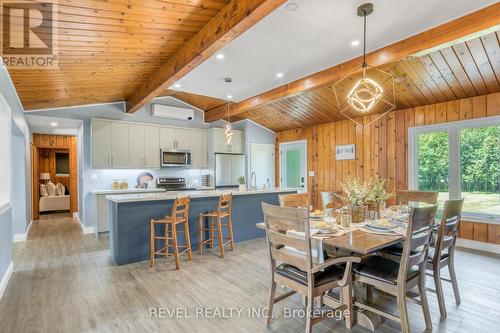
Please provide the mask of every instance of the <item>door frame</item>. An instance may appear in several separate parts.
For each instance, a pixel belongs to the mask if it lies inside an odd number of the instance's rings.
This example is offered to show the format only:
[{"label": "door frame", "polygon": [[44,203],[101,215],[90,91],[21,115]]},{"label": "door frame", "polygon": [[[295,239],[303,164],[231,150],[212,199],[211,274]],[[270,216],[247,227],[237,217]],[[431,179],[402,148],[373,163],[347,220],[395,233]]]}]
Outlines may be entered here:
[{"label": "door frame", "polygon": [[[263,146],[271,148],[272,147],[273,152],[275,156],[276,155],[275,146],[275,144],[265,143],[257,143],[251,142],[250,145],[250,151],[248,163],[248,167],[249,173],[247,176],[248,181],[251,181],[252,166],[252,147]],[[273,177],[272,181],[270,181],[271,186],[274,186],[276,183],[276,159],[274,155],[273,167]]]},{"label": "door frame", "polygon": [[308,158],[307,159],[308,153],[308,147],[307,140],[297,140],[293,141],[290,141],[279,143],[279,182],[280,188],[282,185],[282,168],[283,148],[290,145],[303,144],[304,146],[304,157],[303,161],[302,161],[305,172],[304,181],[304,189],[307,190],[308,188],[308,170],[307,166],[308,166],[307,162]]}]

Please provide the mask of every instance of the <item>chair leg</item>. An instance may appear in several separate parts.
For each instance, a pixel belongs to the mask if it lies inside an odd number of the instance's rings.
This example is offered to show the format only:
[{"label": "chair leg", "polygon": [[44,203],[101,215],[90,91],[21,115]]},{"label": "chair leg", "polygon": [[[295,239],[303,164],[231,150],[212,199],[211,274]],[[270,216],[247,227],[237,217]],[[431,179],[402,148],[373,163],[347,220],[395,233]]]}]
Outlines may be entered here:
[{"label": "chair leg", "polygon": [[366,302],[368,303],[372,303],[373,301],[373,287],[370,285],[366,285]]},{"label": "chair leg", "polygon": [[216,218],[212,217],[210,219],[210,249],[213,249],[214,245],[214,225],[215,219]]},{"label": "chair leg", "polygon": [[436,293],[438,301],[441,318],[444,319],[447,317],[446,307],[445,305],[444,294],[441,279],[440,272],[441,268],[439,264],[439,263],[433,266],[433,275],[436,291]]},{"label": "chair leg", "polygon": [[427,330],[432,331],[432,321],[430,313],[429,306],[427,298],[426,289],[425,278],[426,280],[426,272],[425,268],[421,270],[420,271],[420,278],[418,286],[418,288],[421,300],[421,304],[423,312],[425,322]]},{"label": "chair leg", "polygon": [[151,270],[154,270],[154,264],[155,264],[154,260],[155,260],[154,256],[155,248],[154,229],[154,223],[151,219],[150,224],[150,266]]},{"label": "chair leg", "polygon": [[450,247],[449,254],[449,261],[448,268],[455,297],[456,303],[459,306],[461,302],[459,290],[456,276],[454,264],[454,249]]},{"label": "chair leg", "polygon": [[169,239],[169,223],[165,224],[165,238],[166,236],[165,243],[165,257],[168,257],[169,253],[170,240]]},{"label": "chair leg", "polygon": [[312,317],[313,311],[314,301],[311,288],[309,287],[307,299],[306,316],[306,333],[311,333],[312,331]]},{"label": "chair leg", "polygon": [[173,247],[176,268],[178,271],[180,267],[180,262],[179,258],[178,247],[177,235],[176,224],[174,223],[172,223],[172,229]]},{"label": "chair leg", "polygon": [[188,221],[186,220],[184,223],[185,232],[185,236],[186,244],[188,251],[188,260],[191,261],[192,259],[192,253],[190,237]]},{"label": "chair leg", "polygon": [[[345,307],[342,312],[342,315],[345,322],[346,328],[350,330],[353,327],[354,323],[354,315],[352,306],[353,302],[353,296],[352,281],[350,277],[350,281],[347,284],[347,285],[341,288],[340,299],[341,297],[341,302]],[[348,315],[344,317],[344,313],[348,313]]]},{"label": "chair leg", "polygon": [[404,333],[408,333],[410,332],[408,316],[407,310],[406,299],[406,292],[403,288],[399,288],[397,298],[398,309],[400,314],[401,326],[402,332]]},{"label": "chair leg", "polygon": [[276,290],[276,282],[274,281],[274,277],[272,277],[271,288],[270,288],[268,304],[268,312],[266,320],[266,327],[268,327],[270,325],[272,317],[273,312],[273,308]]},{"label": "chair leg", "polygon": [[220,217],[218,217],[217,220],[218,238],[220,250],[220,254],[221,258],[224,258],[224,244],[221,221],[222,222]]},{"label": "chair leg", "polygon": [[228,222],[227,220],[229,232],[230,246],[230,250],[233,251],[234,251],[235,247],[234,245],[233,230],[232,225],[231,214],[229,214],[228,217]]},{"label": "chair leg", "polygon": [[200,212],[199,217],[199,240],[198,249],[198,253],[201,257],[203,250],[203,217],[202,212]]}]

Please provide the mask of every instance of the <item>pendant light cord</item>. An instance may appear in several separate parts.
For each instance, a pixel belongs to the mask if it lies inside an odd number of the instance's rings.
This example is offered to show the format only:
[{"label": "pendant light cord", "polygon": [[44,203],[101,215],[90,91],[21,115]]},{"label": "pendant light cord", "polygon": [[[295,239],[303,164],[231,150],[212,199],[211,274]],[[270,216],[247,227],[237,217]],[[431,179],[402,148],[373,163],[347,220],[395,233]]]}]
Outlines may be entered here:
[{"label": "pendant light cord", "polygon": [[366,68],[367,65],[366,60],[366,18],[367,14],[365,10],[363,10],[364,25],[363,38],[363,68]]}]

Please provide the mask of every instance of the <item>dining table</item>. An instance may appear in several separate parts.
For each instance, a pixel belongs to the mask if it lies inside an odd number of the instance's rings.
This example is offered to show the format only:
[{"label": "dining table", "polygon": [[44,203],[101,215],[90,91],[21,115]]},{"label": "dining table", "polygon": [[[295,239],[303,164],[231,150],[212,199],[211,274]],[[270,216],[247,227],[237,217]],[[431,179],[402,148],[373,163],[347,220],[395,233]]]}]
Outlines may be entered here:
[{"label": "dining table", "polygon": [[[343,228],[344,232],[333,235],[310,236],[313,238],[320,239],[322,248],[331,256],[334,253],[348,254],[362,257],[376,252],[382,249],[405,240],[404,232],[382,233],[372,232],[368,229],[364,228],[365,222],[358,224],[352,222],[350,228]],[[352,282],[352,278],[350,278],[351,283],[340,289],[340,294],[332,292],[328,293],[323,296],[322,303],[333,308],[337,308],[340,306],[345,306],[353,309],[353,315],[345,318],[346,327],[350,329],[355,325],[359,325],[364,327],[371,331],[375,331],[382,324],[382,318],[377,314],[357,308],[355,304],[355,299],[361,297],[362,293],[360,289],[355,287]],[[265,223],[256,223],[256,227],[266,230]],[[311,219],[311,224],[314,220],[315,219]]]}]

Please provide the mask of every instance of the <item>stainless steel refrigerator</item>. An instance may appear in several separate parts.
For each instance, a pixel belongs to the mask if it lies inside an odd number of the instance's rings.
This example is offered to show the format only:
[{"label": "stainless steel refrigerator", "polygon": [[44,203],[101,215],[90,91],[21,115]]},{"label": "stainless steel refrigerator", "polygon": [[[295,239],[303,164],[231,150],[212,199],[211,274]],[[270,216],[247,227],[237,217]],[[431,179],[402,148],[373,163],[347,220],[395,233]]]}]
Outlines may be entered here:
[{"label": "stainless steel refrigerator", "polygon": [[215,154],[215,184],[216,188],[225,188],[238,187],[238,177],[242,176],[246,177],[245,170],[245,155],[239,154]]}]

